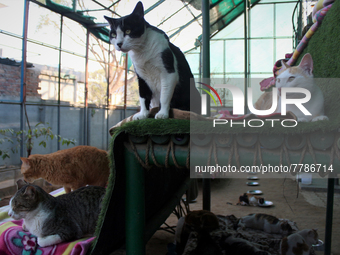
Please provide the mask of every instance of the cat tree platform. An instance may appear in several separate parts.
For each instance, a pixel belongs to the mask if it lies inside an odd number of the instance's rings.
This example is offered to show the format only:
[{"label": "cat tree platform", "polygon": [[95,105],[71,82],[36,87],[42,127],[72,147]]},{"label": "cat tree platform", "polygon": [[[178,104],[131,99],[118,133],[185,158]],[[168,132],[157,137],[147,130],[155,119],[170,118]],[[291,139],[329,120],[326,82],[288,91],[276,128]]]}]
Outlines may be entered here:
[{"label": "cat tree platform", "polygon": [[[110,156],[112,163],[110,182],[104,203],[96,234],[97,240],[93,247],[92,254],[107,254],[121,247],[124,243],[128,254],[145,254],[145,243],[162,224],[180,201],[190,182],[190,165],[232,165],[237,167],[244,166],[278,165],[287,166],[294,164],[319,164],[328,168],[331,164],[333,171],[319,169],[319,178],[328,178],[328,195],[326,233],[331,233],[325,239],[326,246],[331,234],[332,221],[334,186],[334,177],[339,173],[340,167],[339,153],[340,135],[336,130],[315,131],[310,127],[321,123],[304,123],[312,132],[302,134],[294,132],[283,134],[276,130],[271,133],[243,133],[238,130],[222,129],[217,132],[207,132],[208,127],[206,122],[197,123],[193,125],[189,120],[177,120],[173,119],[163,120],[146,119],[146,120],[128,122],[115,130],[112,140],[112,148]],[[210,190],[203,190],[203,203],[210,203]],[[294,176],[299,170],[294,173],[277,174],[277,177]],[[193,168],[191,168],[191,177],[205,177],[202,175],[194,176]]]}]

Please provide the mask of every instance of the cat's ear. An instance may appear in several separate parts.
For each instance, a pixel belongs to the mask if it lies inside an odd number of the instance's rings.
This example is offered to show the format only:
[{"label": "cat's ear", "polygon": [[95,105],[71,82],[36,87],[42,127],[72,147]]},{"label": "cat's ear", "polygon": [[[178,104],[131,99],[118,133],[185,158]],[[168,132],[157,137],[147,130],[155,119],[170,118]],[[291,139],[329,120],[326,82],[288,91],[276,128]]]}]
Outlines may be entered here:
[{"label": "cat's ear", "polygon": [[139,18],[143,18],[144,16],[144,9],[143,5],[141,1],[139,1],[136,6],[132,13],[134,15],[138,16]]},{"label": "cat's ear", "polygon": [[29,185],[28,187],[27,185],[26,191],[25,189],[24,195],[29,197],[32,198],[35,196],[36,192],[36,191],[35,187]]},{"label": "cat's ear", "polygon": [[24,173],[30,168],[30,162],[28,158],[20,157],[21,161],[22,161],[21,172]]},{"label": "cat's ear", "polygon": [[311,56],[308,52],[307,54],[305,54],[301,61],[299,65],[299,67],[303,69],[308,75],[312,75],[313,69],[313,61]]},{"label": "cat's ear", "polygon": [[315,236],[317,233],[317,229],[311,229],[308,231],[308,235],[312,237],[316,237]]},{"label": "cat's ear", "polygon": [[108,21],[111,26],[115,26],[115,23],[116,19],[109,17],[108,17],[104,15],[104,18]]},{"label": "cat's ear", "polygon": [[20,179],[18,180],[17,181],[17,188],[18,190],[22,188],[24,186],[28,184],[24,181],[25,180]]},{"label": "cat's ear", "polygon": [[282,66],[280,70],[281,71],[282,71],[290,67],[287,63],[286,65],[286,62],[282,60],[281,61],[281,66]]}]

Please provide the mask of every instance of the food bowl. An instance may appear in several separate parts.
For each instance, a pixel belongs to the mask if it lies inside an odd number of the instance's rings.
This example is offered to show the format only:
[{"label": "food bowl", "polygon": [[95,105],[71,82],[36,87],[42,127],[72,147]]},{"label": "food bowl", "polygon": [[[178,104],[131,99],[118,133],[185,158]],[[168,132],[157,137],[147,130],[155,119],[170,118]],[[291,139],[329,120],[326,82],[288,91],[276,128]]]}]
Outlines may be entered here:
[{"label": "food bowl", "polygon": [[245,183],[249,186],[257,186],[260,184],[257,182],[247,182]]},{"label": "food bowl", "polygon": [[318,244],[312,245],[312,246],[315,251],[324,251],[324,242],[323,241],[319,239],[318,242]]},{"label": "food bowl", "polygon": [[273,206],[273,202],[269,201],[264,201],[264,203],[263,204],[259,204],[259,206],[264,207],[268,207]]},{"label": "food bowl", "polygon": [[248,190],[247,193],[254,195],[260,195],[264,193],[260,190]]},{"label": "food bowl", "polygon": [[260,179],[256,176],[250,176],[246,178],[249,180],[256,180]]}]

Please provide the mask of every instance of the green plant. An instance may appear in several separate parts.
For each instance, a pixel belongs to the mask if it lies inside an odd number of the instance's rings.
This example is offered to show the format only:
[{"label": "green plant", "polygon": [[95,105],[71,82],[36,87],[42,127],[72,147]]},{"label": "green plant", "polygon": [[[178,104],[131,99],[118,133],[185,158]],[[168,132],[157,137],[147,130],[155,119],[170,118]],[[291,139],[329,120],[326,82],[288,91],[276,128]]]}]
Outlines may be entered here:
[{"label": "green plant", "polygon": [[48,139],[52,140],[56,139],[63,144],[69,145],[71,144],[75,145],[76,140],[64,138],[59,135],[53,134],[51,126],[45,127],[44,123],[39,122],[33,129],[30,128],[27,130],[14,131],[13,129],[0,129],[0,145],[7,142],[12,144],[9,150],[4,150],[0,148],[0,155],[3,160],[10,157],[10,150],[13,154],[18,153],[20,146],[22,138],[23,139],[29,156],[30,155],[34,145],[34,139],[42,138],[43,140],[39,142],[39,146],[46,147]]}]

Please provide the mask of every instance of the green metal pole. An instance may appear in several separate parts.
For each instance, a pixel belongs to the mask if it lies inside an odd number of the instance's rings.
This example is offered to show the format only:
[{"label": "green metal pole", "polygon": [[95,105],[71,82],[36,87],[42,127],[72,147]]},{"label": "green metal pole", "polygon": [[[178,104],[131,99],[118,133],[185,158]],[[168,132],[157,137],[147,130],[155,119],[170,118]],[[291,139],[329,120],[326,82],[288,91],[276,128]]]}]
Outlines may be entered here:
[{"label": "green metal pole", "polygon": [[126,231],[126,255],[145,255],[145,244],[144,240],[145,226],[145,187],[144,170],[137,160],[134,154],[128,153],[130,152],[125,148],[125,159],[126,181],[126,217],[125,221]]},{"label": "green metal pole", "polygon": [[[209,13],[210,9],[209,0],[202,0],[202,6],[203,28],[203,34],[202,32],[203,40],[203,79],[208,79],[210,78],[210,17]],[[210,179],[208,178],[203,178],[203,209],[206,210],[210,211],[211,207],[211,186]],[[207,116],[210,116],[210,97],[206,95],[207,101]],[[204,80],[202,81],[205,82]]]},{"label": "green metal pole", "polygon": [[[27,41],[28,27],[29,5],[29,1],[27,0],[25,2],[24,13],[23,30],[22,49],[22,53],[21,72],[20,93],[20,104],[21,102],[20,109],[20,130],[24,130],[24,129],[26,125],[26,121],[24,117],[24,113],[25,109],[24,110],[26,99],[26,75],[27,53]],[[20,147],[20,156],[24,158],[24,137],[22,132],[21,136]]]},{"label": "green metal pole", "polygon": [[247,97],[248,79],[248,0],[244,0],[244,95],[245,99],[244,112],[246,115],[248,110],[247,103]]}]

